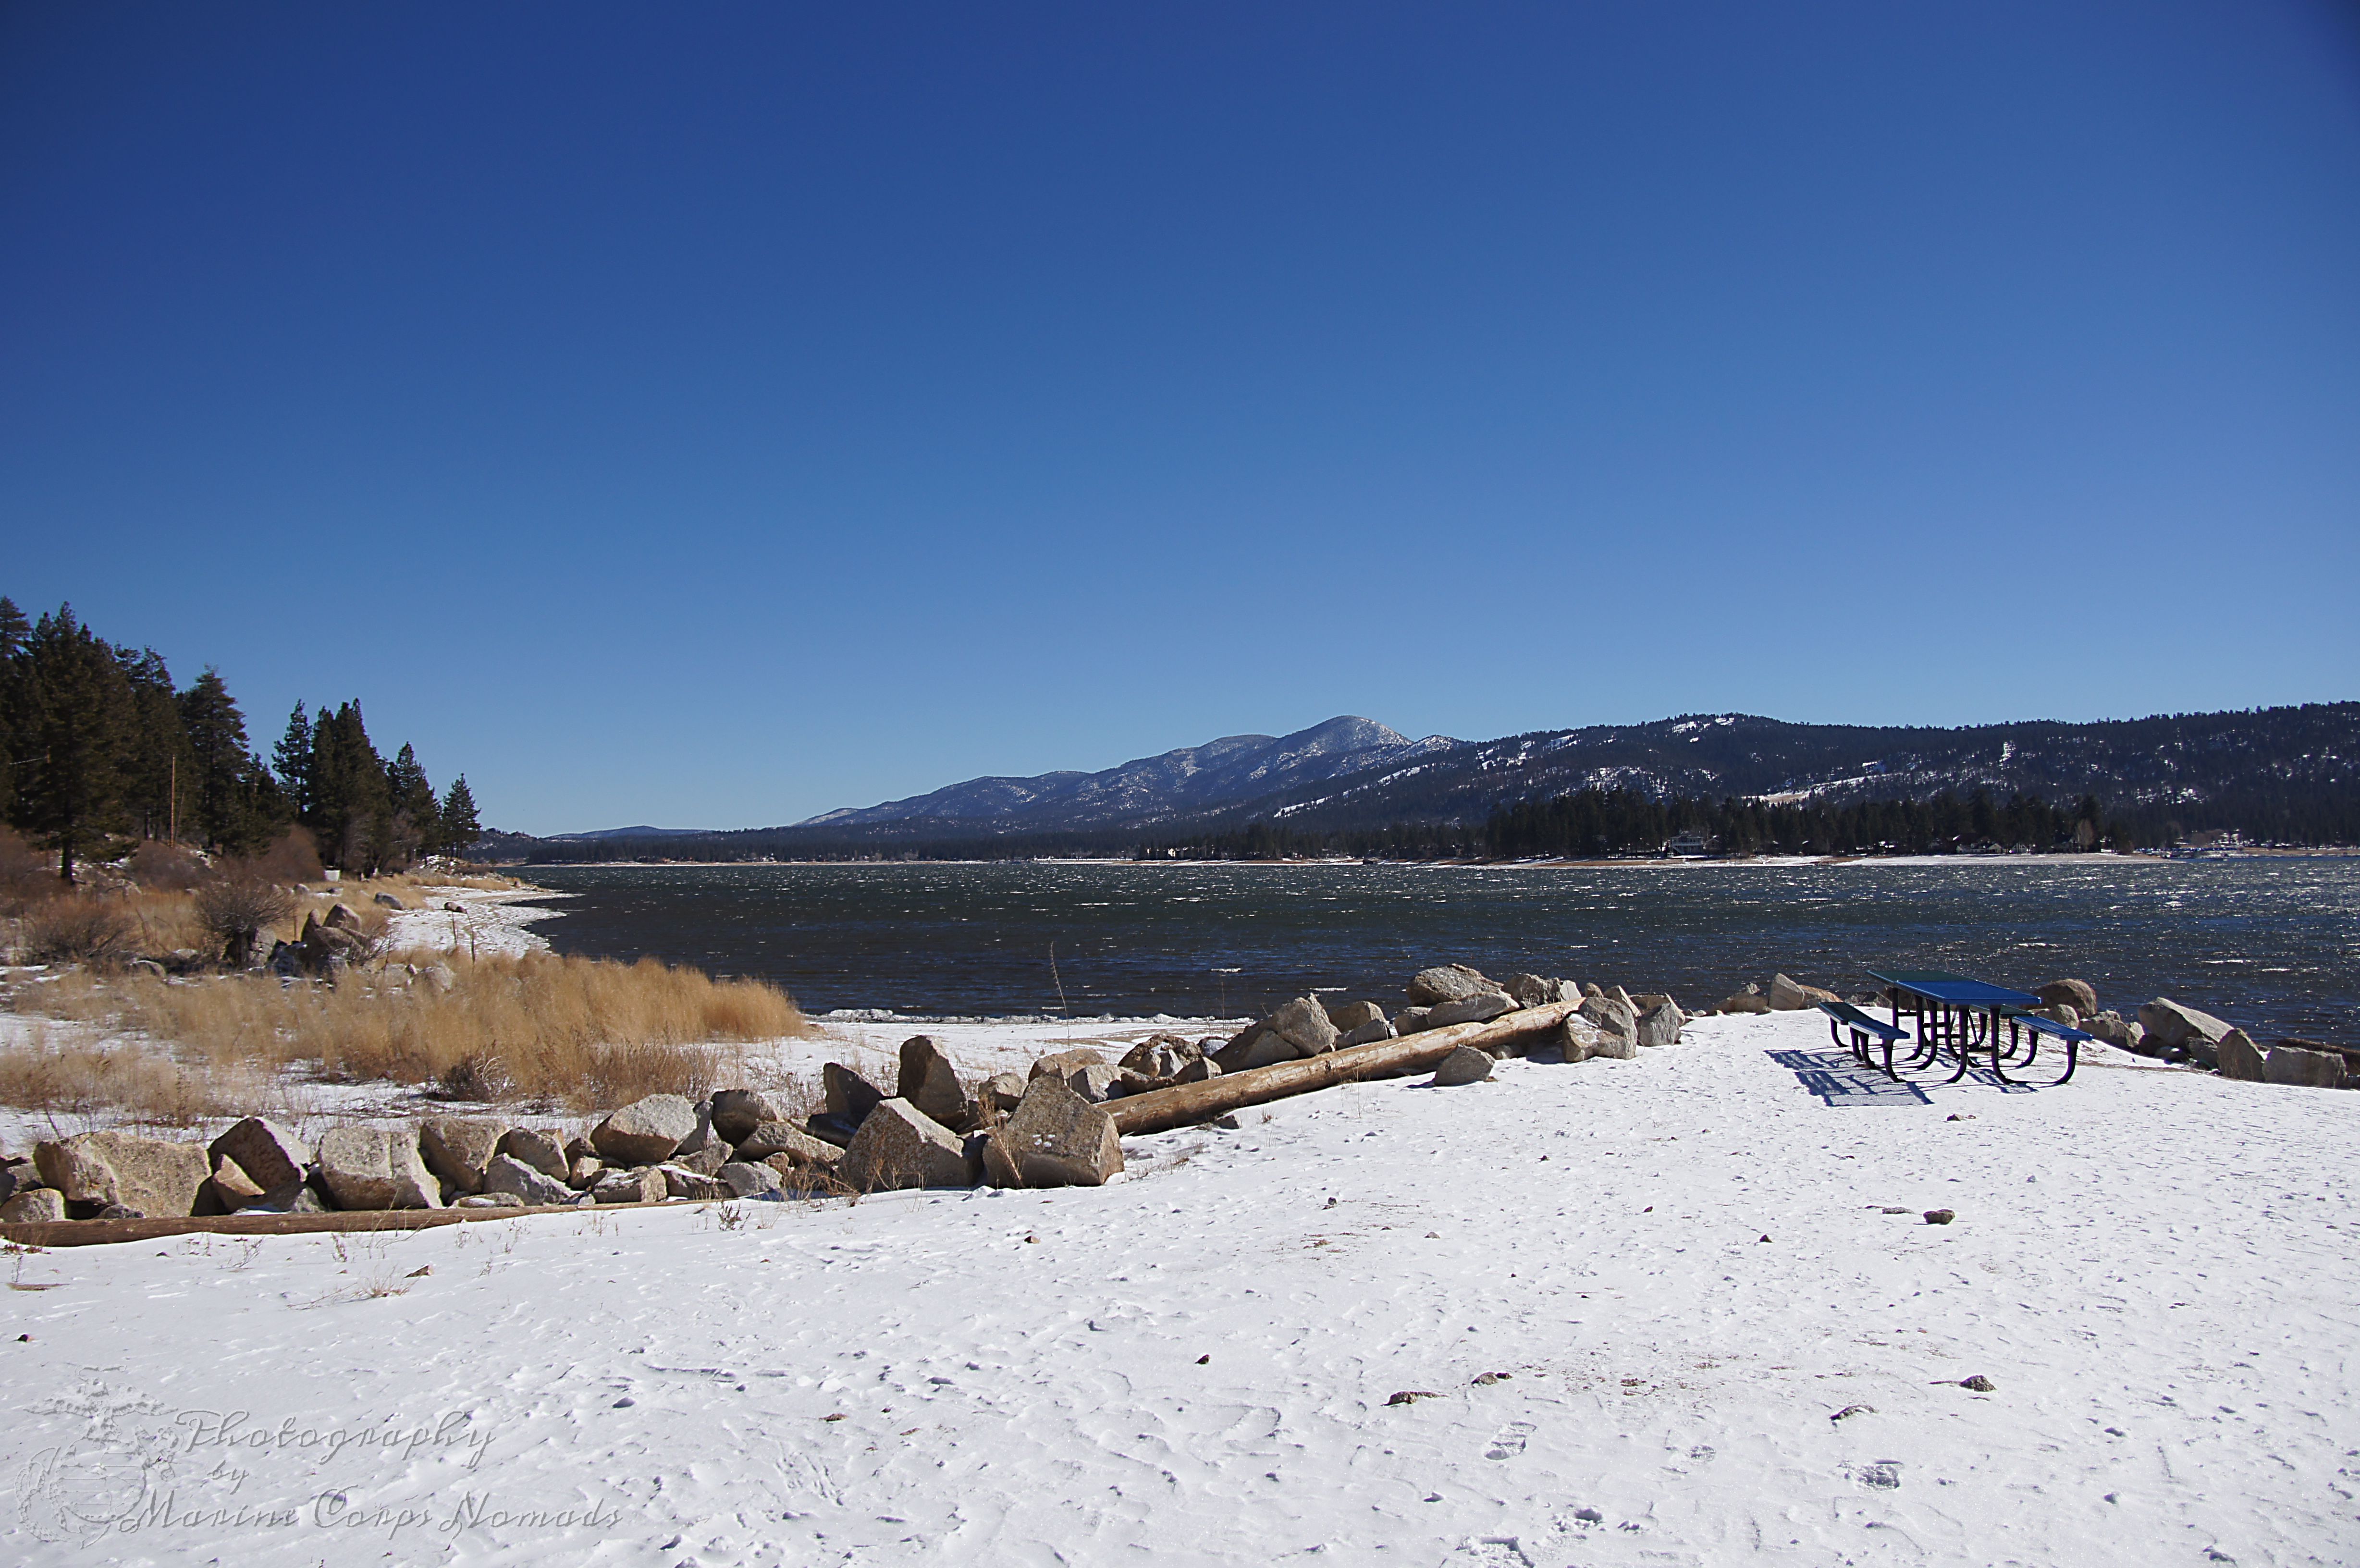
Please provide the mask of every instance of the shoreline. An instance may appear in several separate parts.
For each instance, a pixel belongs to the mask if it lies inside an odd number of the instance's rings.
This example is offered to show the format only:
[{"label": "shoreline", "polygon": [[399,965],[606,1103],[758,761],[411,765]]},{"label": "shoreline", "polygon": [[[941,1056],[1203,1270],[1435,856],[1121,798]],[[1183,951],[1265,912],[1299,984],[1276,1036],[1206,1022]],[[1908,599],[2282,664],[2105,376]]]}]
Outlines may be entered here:
[{"label": "shoreline", "polygon": [[488,869],[520,877],[534,870],[863,867],[879,868],[1022,866],[1056,866],[1334,868],[1353,867],[1460,870],[1678,867],[1776,869],[1834,866],[1857,866],[1919,868],[1962,865],[2161,865],[2241,860],[2347,859],[2360,857],[2360,846],[2329,846],[2321,848],[2206,851],[2191,855],[2090,852],[1875,855],[1853,855],[1729,857],[1642,857],[1591,859],[1535,858],[1505,860],[1232,859],[1134,859],[1124,857],[1032,857],[997,859],[886,859],[606,860],[479,863]]}]

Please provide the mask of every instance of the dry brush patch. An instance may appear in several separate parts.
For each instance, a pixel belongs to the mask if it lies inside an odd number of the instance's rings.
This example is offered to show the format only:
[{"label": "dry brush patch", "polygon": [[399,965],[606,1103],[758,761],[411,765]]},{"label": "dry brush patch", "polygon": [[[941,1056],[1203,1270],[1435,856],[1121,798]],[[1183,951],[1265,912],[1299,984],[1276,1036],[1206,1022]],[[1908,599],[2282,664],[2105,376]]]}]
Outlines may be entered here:
[{"label": "dry brush patch", "polygon": [[[693,969],[533,953],[517,957],[443,958],[451,984],[446,991],[399,964],[349,975],[338,985],[282,985],[268,976],[234,975],[176,984],[140,975],[107,978],[83,973],[18,989],[16,1008],[142,1034],[162,1050],[144,1053],[168,1066],[224,1086],[292,1068],[343,1081],[384,1081],[464,1099],[531,1102],[586,1111],[611,1107],[658,1091],[700,1095],[744,1078],[744,1044],[804,1033],[806,1025],[792,999],[775,987],[748,980],[716,981]],[[0,1069],[0,1095],[18,1105],[48,1081]]]}]

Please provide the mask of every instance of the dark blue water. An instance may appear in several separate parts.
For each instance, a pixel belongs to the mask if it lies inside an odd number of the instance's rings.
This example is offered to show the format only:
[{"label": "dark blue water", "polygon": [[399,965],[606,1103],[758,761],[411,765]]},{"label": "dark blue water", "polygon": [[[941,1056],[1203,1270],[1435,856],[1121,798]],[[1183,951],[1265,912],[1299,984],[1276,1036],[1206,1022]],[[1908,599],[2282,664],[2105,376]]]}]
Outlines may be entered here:
[{"label": "dark blue water", "polygon": [[552,902],[564,915],[537,927],[563,952],[631,959],[642,954],[781,984],[810,1011],[858,1007],[921,1015],[1244,1015],[1317,985],[1392,999],[1418,966],[1463,960],[1499,976],[1520,970],[1670,993],[1699,1007],[1778,969],[1809,982],[1849,987],[1870,967],[1939,967],[2025,986],[2065,975],[2089,980],[2110,1007],[2168,995],[2245,1025],[2260,1038],[2294,1033],[2360,1044],[2360,859],[2322,857],[2192,862],[1972,860],[1937,866],[1638,866],[1608,868],[1015,864],[536,868],[534,880],[578,896]]}]

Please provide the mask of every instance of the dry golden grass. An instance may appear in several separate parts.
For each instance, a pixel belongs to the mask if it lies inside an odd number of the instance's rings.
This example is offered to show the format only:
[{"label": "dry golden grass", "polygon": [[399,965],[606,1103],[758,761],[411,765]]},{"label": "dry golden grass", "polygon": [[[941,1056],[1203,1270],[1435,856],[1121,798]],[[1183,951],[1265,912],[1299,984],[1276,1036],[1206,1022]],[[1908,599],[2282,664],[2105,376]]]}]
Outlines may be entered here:
[{"label": "dry golden grass", "polygon": [[253,1070],[219,1075],[204,1067],[183,1065],[163,1051],[135,1042],[91,1043],[56,1039],[45,1029],[39,1029],[0,1054],[0,1102],[44,1116],[58,1130],[124,1117],[139,1122],[185,1127],[208,1119],[276,1109],[279,1097],[266,1073]]},{"label": "dry golden grass", "polygon": [[[658,1091],[702,1095],[743,1072],[741,1044],[803,1033],[805,1022],[790,996],[759,981],[715,981],[694,970],[534,953],[518,957],[445,960],[454,982],[446,992],[397,965],[347,975],[337,986],[282,986],[268,976],[234,975],[177,985],[137,975],[108,978],[78,973],[18,991],[16,1008],[141,1032],[171,1051],[168,1064],[213,1083],[250,1083],[256,1073],[303,1067],[327,1078],[430,1087],[455,1098],[534,1102],[586,1110],[608,1108]],[[0,1069],[0,1098],[37,1107],[72,1098],[29,1070],[15,1079]],[[125,1107],[170,1103],[171,1095],[126,1083]],[[98,1075],[91,1094],[117,1080]]]}]

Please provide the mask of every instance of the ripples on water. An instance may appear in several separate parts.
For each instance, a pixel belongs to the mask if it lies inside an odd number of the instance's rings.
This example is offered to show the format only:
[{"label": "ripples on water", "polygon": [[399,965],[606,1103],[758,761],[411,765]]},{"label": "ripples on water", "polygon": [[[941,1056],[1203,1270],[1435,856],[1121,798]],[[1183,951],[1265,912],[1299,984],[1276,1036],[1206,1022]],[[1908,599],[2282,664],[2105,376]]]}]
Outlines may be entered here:
[{"label": "ripples on water", "polygon": [[2318,857],[2187,862],[2059,863],[1986,858],[1943,865],[1644,865],[1604,868],[1067,864],[543,867],[534,880],[579,896],[558,902],[564,917],[540,926],[560,951],[629,959],[643,954],[781,983],[810,1010],[874,1007],[913,1015],[1037,1015],[1068,1006],[1074,1014],[1244,1016],[1315,987],[1393,999],[1415,967],[1456,959],[1501,976],[1522,969],[1673,994],[1699,1007],[1775,971],[1849,987],[1870,967],[1948,968],[2025,986],[2065,975],[2085,978],[2126,1016],[2138,1001],[2165,994],[2247,1025],[2260,1038],[2292,1033],[2360,1042],[2360,859]]}]

